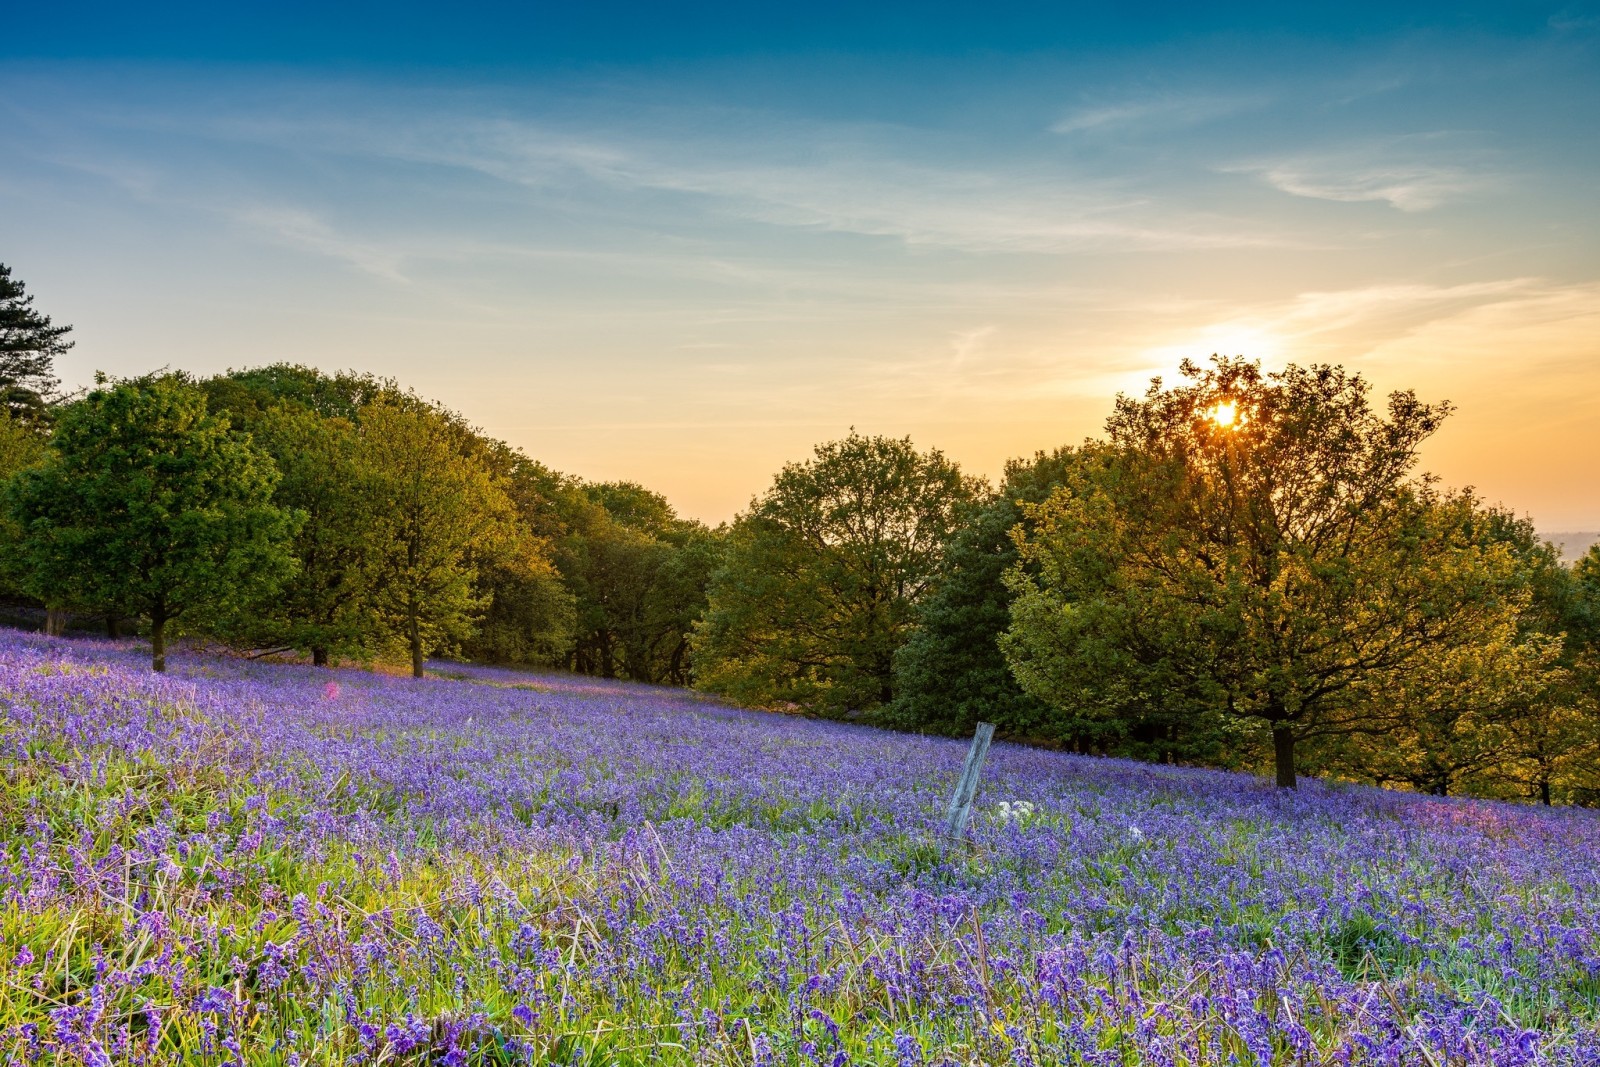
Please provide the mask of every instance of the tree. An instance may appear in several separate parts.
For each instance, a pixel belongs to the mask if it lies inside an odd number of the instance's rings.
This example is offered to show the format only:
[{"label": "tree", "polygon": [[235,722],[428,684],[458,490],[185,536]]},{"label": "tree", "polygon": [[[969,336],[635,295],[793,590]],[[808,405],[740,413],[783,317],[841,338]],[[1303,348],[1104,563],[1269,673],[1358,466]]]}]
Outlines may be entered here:
[{"label": "tree", "polygon": [[1519,639],[1523,645],[1543,643],[1555,653],[1542,677],[1545,686],[1509,703],[1497,716],[1502,725],[1503,741],[1482,788],[1552,804],[1559,790],[1569,798],[1582,777],[1596,738],[1594,708],[1589,692],[1586,650],[1593,646],[1595,618],[1590,612],[1576,568],[1564,566],[1559,550],[1539,536],[1531,520],[1497,507],[1472,509],[1467,533],[1486,546],[1503,545],[1512,555],[1527,585],[1529,603],[1519,620]]},{"label": "tree", "polygon": [[1566,673],[1561,664],[1564,641],[1559,630],[1551,632],[1539,595],[1566,573],[1552,552],[1536,538],[1530,522],[1484,505],[1468,490],[1437,500],[1431,520],[1440,539],[1455,539],[1459,553],[1456,563],[1468,563],[1491,588],[1460,603],[1453,620],[1455,640],[1431,655],[1389,670],[1375,670],[1360,687],[1364,702],[1392,710],[1393,728],[1378,735],[1357,734],[1335,741],[1331,765],[1354,777],[1369,778],[1381,784],[1400,783],[1419,791],[1441,796],[1465,792],[1501,794],[1531,768],[1524,757],[1550,755],[1559,737],[1548,728],[1559,721]]},{"label": "tree", "polygon": [[1529,526],[1525,531],[1537,545],[1529,554],[1533,562],[1534,586],[1533,626],[1541,633],[1561,635],[1561,679],[1543,699],[1529,704],[1510,733],[1505,751],[1504,776],[1520,794],[1549,806],[1557,798],[1592,806],[1600,805],[1600,546],[1593,547],[1570,567],[1563,566],[1554,547],[1537,541]]},{"label": "tree", "polygon": [[400,395],[394,381],[354,372],[327,374],[315,368],[289,363],[278,363],[262,367],[229,371],[197,383],[207,394],[211,410],[228,414],[236,427],[254,432],[258,422],[280,409],[308,411],[324,417],[354,421],[362,407],[384,395]]},{"label": "tree", "polygon": [[53,375],[53,360],[74,346],[65,338],[72,326],[54,326],[49,318],[33,309],[33,297],[27,294],[23,283],[13,278],[10,267],[0,263],[0,404],[13,418],[36,422],[43,414],[47,397],[58,384]]},{"label": "tree", "polygon": [[969,735],[979,720],[994,722],[1003,732],[1016,736],[1067,740],[1058,729],[1060,714],[1018,686],[997,640],[1009,624],[1012,595],[1002,577],[1019,560],[1011,529],[1026,521],[1022,504],[1044,502],[1076,459],[1074,449],[1064,447],[1051,454],[1037,453],[1031,462],[1016,460],[1007,465],[1004,480],[994,498],[981,502],[957,528],[942,553],[932,591],[917,607],[915,629],[895,657],[895,700],[886,718],[899,727]]},{"label": "tree", "polygon": [[1211,367],[1183,364],[1184,384],[1166,390],[1157,379],[1142,398],[1119,397],[1108,427],[1109,445],[1101,462],[1082,465],[1050,499],[1030,512],[1038,527],[1020,543],[1022,558],[1038,567],[1009,572],[1017,598],[1003,647],[1024,689],[1059,707],[1085,701],[1108,716],[1157,705],[1165,714],[1214,719],[1270,736],[1278,785],[1296,785],[1296,744],[1328,736],[1394,729],[1396,709],[1367,696],[1376,679],[1404,677],[1471,645],[1477,634],[1520,607],[1502,555],[1462,538],[1451,524],[1437,522],[1438,494],[1413,476],[1417,447],[1448,415],[1448,404],[1424,405],[1410,392],[1391,393],[1386,417],[1371,410],[1366,381],[1333,366],[1296,367],[1267,376],[1254,361],[1214,357]]},{"label": "tree", "polygon": [[[22,471],[42,463],[47,453],[47,439],[36,426],[14,419],[5,409],[0,409],[0,501],[5,483]],[[10,518],[5,508],[0,507],[0,594],[11,594],[20,591],[22,585],[21,554],[22,528]]]},{"label": "tree", "polygon": [[711,580],[708,607],[692,641],[697,686],[763,705],[793,704],[827,714],[880,707],[893,699],[893,658],[914,625],[914,611],[936,574],[941,551],[964,511],[981,496],[981,483],[966,477],[937,451],[919,453],[909,440],[851,435],[816,447],[812,460],[786,465],[769,489],[732,525],[722,565]]},{"label": "tree", "polygon": [[373,497],[364,481],[356,426],[344,417],[322,415],[301,406],[279,405],[256,414],[254,440],[273,460],[280,473],[272,499],[279,506],[304,516],[291,546],[298,569],[269,599],[245,605],[227,629],[229,639],[259,649],[286,647],[310,652],[314,665],[327,666],[332,656],[370,653],[376,644],[367,604],[376,548],[371,532],[378,526]]},{"label": "tree", "polygon": [[474,633],[462,642],[462,652],[472,657],[501,662],[555,665],[563,663],[573,647],[576,622],[575,599],[554,564],[555,547],[567,528],[562,518],[562,499],[569,491],[569,480],[500,442],[490,442],[486,458],[508,498],[516,520],[512,535],[501,539],[478,567],[478,594],[488,605]]},{"label": "tree", "polygon": [[10,510],[24,532],[21,550],[28,591],[50,603],[62,598],[100,605],[121,615],[150,618],[153,670],[164,671],[168,625],[176,620],[227,612],[273,588],[293,570],[287,546],[300,517],[270,504],[277,473],[270,459],[230,428],[228,420],[208,413],[204,393],[169,375],[101,385],[61,414],[45,464],[23,472],[11,483]]},{"label": "tree", "polygon": [[487,604],[475,588],[479,564],[515,532],[512,508],[500,481],[485,461],[479,440],[458,420],[406,396],[386,394],[362,408],[357,425],[359,462],[365,491],[369,494],[373,549],[368,576],[371,606],[407,647],[414,677],[423,677],[426,654],[470,635],[473,622]]},{"label": "tree", "polygon": [[570,525],[557,560],[577,599],[578,631],[573,664],[578,670],[606,677],[626,676],[637,681],[686,683],[689,678],[688,637],[705,608],[710,577],[718,561],[718,535],[700,523],[679,518],[665,498],[632,482],[609,482],[582,486],[583,505],[570,511]]}]

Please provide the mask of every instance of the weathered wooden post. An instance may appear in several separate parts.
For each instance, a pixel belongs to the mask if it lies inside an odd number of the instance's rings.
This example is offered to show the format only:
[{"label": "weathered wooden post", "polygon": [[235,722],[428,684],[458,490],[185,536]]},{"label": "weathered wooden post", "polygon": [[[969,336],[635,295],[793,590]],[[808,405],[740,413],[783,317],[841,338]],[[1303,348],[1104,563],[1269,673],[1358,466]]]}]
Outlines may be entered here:
[{"label": "weathered wooden post", "polygon": [[964,836],[979,778],[995,728],[991,723],[979,722],[964,763],[959,781],[949,803],[946,814],[946,835],[952,839],[959,839]]}]

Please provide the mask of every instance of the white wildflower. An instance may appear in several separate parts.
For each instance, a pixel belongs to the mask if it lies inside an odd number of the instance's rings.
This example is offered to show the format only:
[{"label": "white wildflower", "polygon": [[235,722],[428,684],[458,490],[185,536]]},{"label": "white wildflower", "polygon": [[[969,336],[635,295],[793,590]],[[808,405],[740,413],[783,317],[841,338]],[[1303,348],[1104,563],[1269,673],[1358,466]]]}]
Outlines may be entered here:
[{"label": "white wildflower", "polygon": [[1001,826],[1016,824],[1020,826],[1026,826],[1033,822],[1036,816],[1036,806],[1030,802],[1024,801],[1002,801],[997,804],[992,817]]}]

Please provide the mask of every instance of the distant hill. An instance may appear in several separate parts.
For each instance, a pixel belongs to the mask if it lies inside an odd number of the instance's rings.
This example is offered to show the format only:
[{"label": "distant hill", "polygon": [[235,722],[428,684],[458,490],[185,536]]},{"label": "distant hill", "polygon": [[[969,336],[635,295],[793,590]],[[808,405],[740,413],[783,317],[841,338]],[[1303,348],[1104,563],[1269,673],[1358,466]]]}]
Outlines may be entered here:
[{"label": "distant hill", "polygon": [[1541,535],[1560,549],[1563,561],[1570,563],[1576,560],[1586,553],[1590,546],[1600,542],[1600,531],[1590,531],[1586,532],[1554,532]]}]

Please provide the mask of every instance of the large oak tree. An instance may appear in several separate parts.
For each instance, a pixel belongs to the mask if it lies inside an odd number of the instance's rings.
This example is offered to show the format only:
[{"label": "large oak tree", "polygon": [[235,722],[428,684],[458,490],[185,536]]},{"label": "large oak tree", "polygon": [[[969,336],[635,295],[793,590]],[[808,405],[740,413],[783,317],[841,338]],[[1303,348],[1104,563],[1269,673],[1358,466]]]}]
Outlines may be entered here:
[{"label": "large oak tree", "polygon": [[1150,709],[1231,723],[1270,736],[1278,785],[1296,785],[1296,745],[1311,739],[1363,731],[1392,732],[1404,711],[1391,700],[1405,680],[1435,675],[1447,663],[1457,680],[1482,680],[1464,661],[1490,636],[1498,649],[1526,603],[1526,591],[1507,552],[1466,538],[1441,495],[1415,473],[1418,445],[1436,429],[1450,408],[1422,403],[1410,391],[1391,394],[1385,414],[1372,409],[1365,380],[1332,366],[1296,367],[1265,375],[1256,362],[1217,357],[1208,368],[1185,363],[1182,383],[1169,389],[1156,380],[1142,398],[1120,397],[1108,425],[1109,443],[1099,462],[1080,464],[1047,502],[1029,510],[1036,528],[1020,540],[1024,566],[1010,572],[1017,598],[1004,648],[1025,690],[1060,707],[1089,707],[1111,717]]}]

